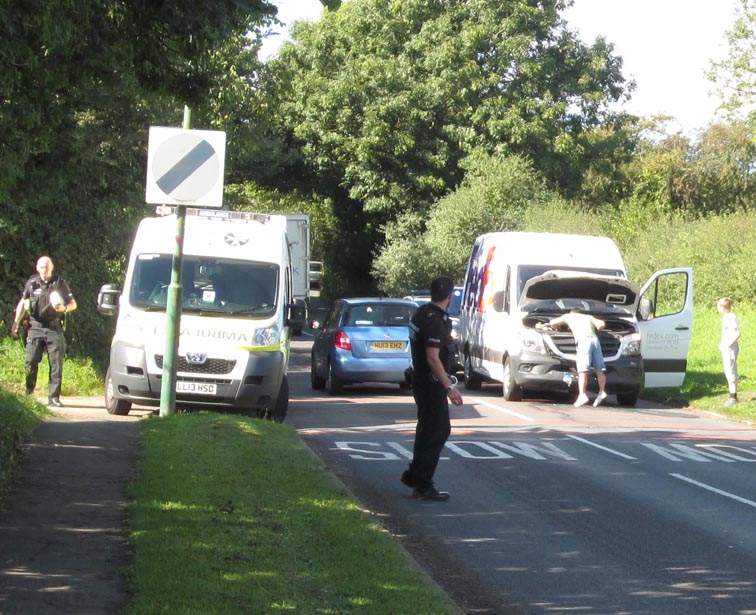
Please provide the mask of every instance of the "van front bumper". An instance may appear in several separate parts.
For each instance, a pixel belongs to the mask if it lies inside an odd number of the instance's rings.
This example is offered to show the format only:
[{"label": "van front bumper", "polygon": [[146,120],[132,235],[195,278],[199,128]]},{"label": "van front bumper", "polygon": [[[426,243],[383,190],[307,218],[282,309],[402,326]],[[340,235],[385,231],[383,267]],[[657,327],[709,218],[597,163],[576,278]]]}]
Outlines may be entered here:
[{"label": "van front bumper", "polygon": [[[524,353],[519,356],[510,356],[511,367],[516,384],[524,390],[535,391],[568,392],[576,390],[578,375],[574,361],[567,361],[537,353]],[[607,383],[606,390],[609,394],[636,394],[640,391],[642,380],[642,359],[640,355],[632,355],[605,362]],[[594,389],[594,384],[590,378],[588,384],[589,389]]]}]

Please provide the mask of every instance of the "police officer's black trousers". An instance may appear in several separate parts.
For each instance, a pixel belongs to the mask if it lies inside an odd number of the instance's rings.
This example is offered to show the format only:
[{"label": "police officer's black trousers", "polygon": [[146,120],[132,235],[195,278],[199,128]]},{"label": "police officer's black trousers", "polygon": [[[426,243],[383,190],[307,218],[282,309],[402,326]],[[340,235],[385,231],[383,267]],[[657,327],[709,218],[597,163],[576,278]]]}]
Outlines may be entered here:
[{"label": "police officer's black trousers", "polygon": [[426,387],[414,387],[413,392],[417,407],[417,421],[413,453],[413,459],[410,465],[410,472],[414,486],[418,490],[422,492],[433,486],[433,477],[442,451],[451,431],[450,417],[447,396],[443,387],[437,384],[431,384]]},{"label": "police officer's black trousers", "polygon": [[36,386],[39,365],[46,349],[48,355],[49,367],[49,384],[48,389],[50,398],[59,398],[61,391],[63,362],[65,351],[65,340],[62,330],[47,328],[43,329],[31,329],[28,334],[26,345],[25,371],[26,375],[26,392],[32,394]]}]

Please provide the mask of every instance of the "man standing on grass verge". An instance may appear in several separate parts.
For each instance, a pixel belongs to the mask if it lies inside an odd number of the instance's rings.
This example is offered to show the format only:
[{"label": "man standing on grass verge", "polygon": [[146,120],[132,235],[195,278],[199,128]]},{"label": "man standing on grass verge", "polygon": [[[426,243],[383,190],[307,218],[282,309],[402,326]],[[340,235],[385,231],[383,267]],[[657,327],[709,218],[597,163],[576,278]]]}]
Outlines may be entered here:
[{"label": "man standing on grass verge", "polygon": [[26,375],[26,393],[32,395],[36,386],[38,367],[46,350],[48,355],[49,367],[49,405],[63,407],[60,397],[62,382],[62,374],[65,349],[64,327],[66,313],[77,309],[77,304],[68,285],[62,277],[53,273],[54,265],[50,257],[44,255],[37,260],[36,267],[37,273],[27,280],[16,308],[15,319],[11,332],[12,336],[17,336],[19,324],[28,309],[29,315],[29,329],[27,333],[25,369]]},{"label": "man standing on grass verge", "polygon": [[456,387],[456,381],[448,373],[452,355],[451,321],[446,311],[451,301],[454,284],[451,278],[443,276],[433,280],[430,287],[431,301],[418,308],[410,322],[410,337],[413,366],[412,388],[417,407],[417,421],[412,463],[401,477],[401,482],[413,489],[412,497],[435,501],[446,501],[450,497],[448,492],[440,492],[434,487],[433,477],[443,448],[451,432],[448,400],[458,407],[463,404],[462,396]]},{"label": "man standing on grass verge", "polygon": [[[589,400],[586,394],[588,375],[592,367],[595,371],[600,390],[593,404],[596,408],[606,399],[607,395],[605,391],[606,381],[606,370],[597,331],[605,327],[605,322],[588,314],[581,313],[579,309],[575,308],[571,312],[550,320],[548,326],[554,328],[565,325],[569,328],[576,342],[576,366],[578,373],[578,385],[579,395],[574,404],[575,408],[585,405]],[[536,328],[542,327],[544,323],[539,323]]]},{"label": "man standing on grass verge", "polygon": [[731,406],[738,403],[737,391],[738,377],[737,361],[739,350],[739,340],[741,336],[738,320],[732,309],[732,300],[728,297],[722,297],[717,304],[717,310],[722,316],[722,322],[721,339],[719,347],[722,354],[724,373],[727,381],[729,396],[724,405]]}]

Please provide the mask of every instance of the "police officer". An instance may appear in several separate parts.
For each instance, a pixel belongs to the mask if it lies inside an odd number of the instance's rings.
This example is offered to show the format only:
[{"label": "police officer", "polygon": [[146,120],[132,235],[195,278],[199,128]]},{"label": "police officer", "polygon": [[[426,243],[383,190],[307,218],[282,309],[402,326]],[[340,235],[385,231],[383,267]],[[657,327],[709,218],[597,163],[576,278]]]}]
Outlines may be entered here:
[{"label": "police officer", "polygon": [[37,273],[27,280],[20,300],[16,307],[15,319],[11,332],[14,337],[18,334],[19,324],[27,311],[29,312],[29,329],[27,333],[25,369],[26,375],[26,391],[29,395],[33,394],[37,380],[38,366],[46,349],[48,355],[49,367],[49,406],[62,407],[60,396],[62,381],[62,370],[65,351],[65,342],[63,328],[65,314],[76,309],[77,304],[68,285],[61,276],[53,274],[54,265],[49,256],[43,256],[38,259],[36,266]]},{"label": "police officer", "polygon": [[443,276],[434,279],[431,285],[431,301],[420,307],[411,319],[410,333],[413,367],[412,388],[417,407],[417,421],[412,462],[401,478],[402,482],[413,489],[413,496],[424,500],[447,501],[450,493],[438,491],[434,485],[433,478],[441,452],[451,431],[448,400],[458,407],[463,401],[455,380],[448,373],[453,351],[451,333],[451,321],[446,311],[451,301],[454,284],[451,278]]}]

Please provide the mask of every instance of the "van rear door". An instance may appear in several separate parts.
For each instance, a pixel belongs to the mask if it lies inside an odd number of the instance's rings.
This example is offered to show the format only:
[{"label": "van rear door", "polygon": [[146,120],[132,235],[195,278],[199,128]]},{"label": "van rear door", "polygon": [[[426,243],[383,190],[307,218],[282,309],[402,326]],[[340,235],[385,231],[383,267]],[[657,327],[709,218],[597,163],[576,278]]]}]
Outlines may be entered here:
[{"label": "van rear door", "polygon": [[686,371],[688,350],[692,332],[693,306],[693,268],[675,268],[657,271],[643,286],[637,300],[636,309],[640,331],[642,335],[642,353],[645,377],[644,385],[648,388],[671,387],[681,387]]}]

